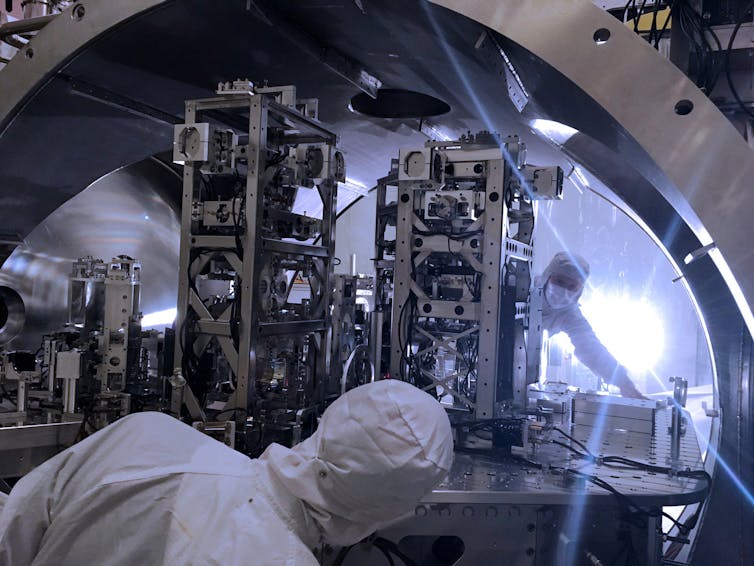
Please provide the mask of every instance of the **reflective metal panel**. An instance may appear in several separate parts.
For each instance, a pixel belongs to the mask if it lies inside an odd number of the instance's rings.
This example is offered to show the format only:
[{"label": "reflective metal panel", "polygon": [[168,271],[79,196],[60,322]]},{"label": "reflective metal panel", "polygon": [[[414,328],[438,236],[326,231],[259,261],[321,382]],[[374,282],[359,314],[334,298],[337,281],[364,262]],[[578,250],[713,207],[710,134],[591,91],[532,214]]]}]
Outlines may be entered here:
[{"label": "reflective metal panel", "polygon": [[68,318],[68,278],[71,271],[71,262],[88,255],[106,260],[123,253],[142,261],[142,283],[141,308],[144,315],[176,307],[179,235],[180,229],[176,201],[180,192],[180,178],[155,160],[147,160],[116,171],[102,178],[61,206],[30,233],[0,269],[0,283],[16,291],[23,301],[26,317],[23,332],[10,343],[10,347],[34,350],[38,348],[43,333],[61,328]]}]

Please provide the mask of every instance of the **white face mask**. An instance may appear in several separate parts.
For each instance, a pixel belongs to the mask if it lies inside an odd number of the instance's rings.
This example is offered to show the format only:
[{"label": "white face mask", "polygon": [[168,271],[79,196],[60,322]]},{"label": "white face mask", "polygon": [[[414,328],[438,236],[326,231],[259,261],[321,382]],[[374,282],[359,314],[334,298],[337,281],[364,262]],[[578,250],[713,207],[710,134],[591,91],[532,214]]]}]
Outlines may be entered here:
[{"label": "white face mask", "polygon": [[577,291],[572,291],[553,283],[548,282],[545,287],[545,298],[550,306],[555,309],[561,309],[575,304],[578,298],[579,292]]}]

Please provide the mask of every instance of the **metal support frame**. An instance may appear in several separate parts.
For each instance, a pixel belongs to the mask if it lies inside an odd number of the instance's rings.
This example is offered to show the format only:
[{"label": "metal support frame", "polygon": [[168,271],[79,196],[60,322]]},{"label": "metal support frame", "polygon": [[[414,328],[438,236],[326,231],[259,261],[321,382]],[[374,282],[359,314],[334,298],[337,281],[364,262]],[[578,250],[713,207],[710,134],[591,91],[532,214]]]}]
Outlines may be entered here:
[{"label": "metal support frame", "polygon": [[[211,346],[224,357],[233,375],[234,390],[225,407],[235,410],[239,432],[247,417],[258,422],[270,416],[258,389],[264,375],[277,379],[274,360],[267,354],[273,344],[293,340],[313,360],[312,377],[299,399],[296,387],[303,387],[289,375],[279,387],[290,387],[298,401],[275,407],[290,414],[283,420],[294,422],[296,409],[322,408],[330,396],[337,395],[337,380],[330,378],[330,312],[334,246],[334,226],[339,156],[335,150],[336,137],[315,119],[296,110],[295,87],[264,88],[239,94],[236,83],[232,94],[186,102],[185,124],[176,127],[176,141],[192,133],[198,138],[198,157],[185,160],[178,305],[176,359],[188,383],[178,388],[183,400],[190,391],[193,377],[186,361],[188,356],[201,357]],[[308,176],[298,171],[295,183],[314,187],[322,201],[322,217],[320,221],[284,210],[279,215],[267,191],[278,163],[267,163],[272,151],[292,170],[310,168],[309,154],[296,153],[296,148],[318,152],[320,169]],[[233,142],[231,147],[223,146],[209,133],[208,113],[215,117],[223,113],[248,115],[248,131],[238,132],[249,142]],[[213,175],[244,175],[245,183],[225,205],[226,215],[222,216],[223,202],[207,198],[202,188]],[[226,300],[209,308],[198,288],[198,280],[209,271],[211,277],[231,279],[234,284]],[[278,233],[269,219],[300,220],[318,228],[318,242],[302,241],[296,234]],[[294,271],[307,276],[313,296],[298,306],[287,303],[295,276],[288,281],[284,273]],[[297,129],[296,140],[286,132]],[[214,161],[222,151],[225,161]],[[272,300],[281,309],[271,309]]]},{"label": "metal support frame", "polygon": [[[507,139],[503,149],[486,139],[483,146],[472,138],[445,144],[429,143],[425,149],[401,152],[399,168],[391,342],[391,374],[425,383],[424,389],[441,388],[443,395],[452,394],[455,407],[472,410],[477,419],[495,419],[511,408],[525,409],[527,374],[525,332],[528,322],[528,300],[531,279],[529,265],[533,256],[531,244],[534,219],[533,195],[522,186],[513,168],[523,166],[523,147],[515,137]],[[468,298],[463,287],[456,298],[441,297],[435,281],[431,292],[418,280],[430,271],[428,260],[462,262],[463,279],[468,287],[466,271],[479,280],[479,295]],[[454,222],[452,234],[428,228],[440,219],[433,211],[445,206],[443,200],[456,198],[474,205],[476,212]],[[429,353],[439,358],[434,365],[446,363],[441,351],[454,358],[454,371],[444,378],[445,367],[433,372],[422,366],[421,357]],[[477,344],[476,361],[458,351],[456,340],[471,340]],[[444,330],[440,327],[448,322],[465,327],[460,331]],[[383,240],[384,228],[378,218],[378,244]],[[385,208],[384,195],[378,192],[378,209]],[[391,267],[381,265],[378,245],[378,269]],[[454,186],[465,188],[461,190],[449,190]],[[466,382],[461,392],[460,381]]]},{"label": "metal support frame", "polygon": [[390,329],[391,321],[390,314],[392,309],[395,260],[395,240],[388,240],[388,228],[396,226],[397,206],[395,202],[388,202],[388,188],[391,187],[397,190],[397,172],[392,170],[389,175],[378,180],[376,192],[375,251],[374,257],[375,279],[374,295],[375,301],[372,322],[373,326],[371,331],[372,349],[372,355],[378,376],[382,377],[390,373],[390,340],[383,344],[383,332],[391,333]]},{"label": "metal support frame", "polygon": [[[356,294],[358,282],[358,277],[354,275],[337,274],[334,278],[331,316],[332,316],[331,363],[330,375],[342,383],[344,379],[344,365],[350,354],[356,346],[356,330],[355,326],[356,306]],[[341,390],[345,388],[341,385]]]}]

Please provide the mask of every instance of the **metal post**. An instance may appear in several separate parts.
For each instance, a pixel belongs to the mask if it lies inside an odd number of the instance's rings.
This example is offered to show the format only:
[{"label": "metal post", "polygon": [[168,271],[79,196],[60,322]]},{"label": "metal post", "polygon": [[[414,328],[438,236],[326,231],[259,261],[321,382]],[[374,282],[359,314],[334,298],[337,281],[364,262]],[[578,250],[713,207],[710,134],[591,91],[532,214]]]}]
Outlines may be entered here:
[{"label": "metal post", "polygon": [[259,310],[253,307],[254,280],[258,281],[260,268],[257,264],[258,214],[261,207],[262,189],[259,184],[261,175],[265,168],[265,151],[267,139],[267,123],[268,101],[265,96],[251,96],[249,108],[249,123],[248,164],[246,184],[245,213],[246,222],[243,246],[243,269],[240,282],[241,310],[242,315],[239,324],[239,338],[236,374],[237,380],[235,406],[241,410],[237,415],[237,426],[241,427],[253,398],[254,393],[252,385],[255,381],[257,376],[256,358],[253,354],[252,341],[259,325]]},{"label": "metal post", "polygon": [[685,418],[683,414],[683,407],[685,407],[687,397],[688,383],[686,379],[679,377],[671,377],[670,380],[674,385],[671,424],[669,432],[671,439],[671,463],[676,465],[680,460],[680,454],[681,438],[685,432],[684,428]]}]

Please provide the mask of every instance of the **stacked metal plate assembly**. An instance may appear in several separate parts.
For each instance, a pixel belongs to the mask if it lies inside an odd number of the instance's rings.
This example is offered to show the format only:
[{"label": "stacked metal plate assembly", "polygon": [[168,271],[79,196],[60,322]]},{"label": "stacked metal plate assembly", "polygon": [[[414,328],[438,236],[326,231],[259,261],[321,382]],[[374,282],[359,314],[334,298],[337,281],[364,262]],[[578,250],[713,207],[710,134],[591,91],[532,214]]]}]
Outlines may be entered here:
[{"label": "stacked metal plate assembly", "polygon": [[[336,136],[317,122],[317,104],[315,100],[297,101],[294,87],[256,87],[246,80],[218,84],[218,97],[186,102],[186,123],[175,126],[174,161],[185,164],[176,348],[172,409],[178,415],[183,404],[194,419],[233,417],[245,444],[238,448],[254,454],[273,441],[294,445],[312,427],[318,410],[340,393],[340,373],[330,374],[330,338],[336,183],[345,179],[343,156],[336,150]],[[296,207],[298,191],[316,191],[321,202],[322,216],[311,216]],[[293,300],[292,283],[301,278],[308,283],[307,296]]]}]

